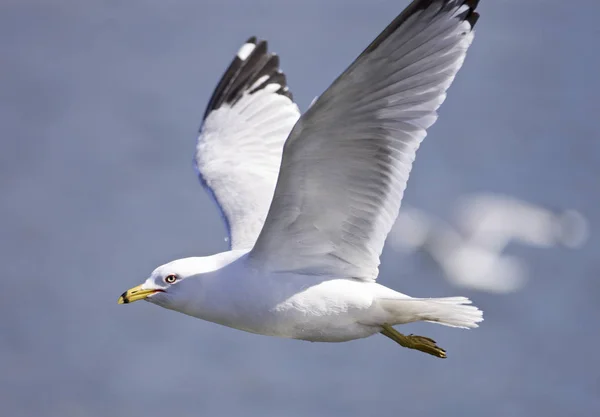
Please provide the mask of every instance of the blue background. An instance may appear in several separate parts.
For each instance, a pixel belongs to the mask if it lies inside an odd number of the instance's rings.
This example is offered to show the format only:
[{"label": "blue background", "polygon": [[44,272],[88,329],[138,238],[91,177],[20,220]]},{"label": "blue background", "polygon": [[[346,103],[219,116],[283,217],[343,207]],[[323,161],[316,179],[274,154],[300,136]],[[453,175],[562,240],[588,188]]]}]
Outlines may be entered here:
[{"label": "blue background", "polygon": [[467,331],[426,324],[408,325],[403,329],[435,338],[450,354],[445,361],[401,348],[381,336],[342,344],[318,344],[251,335],[197,320],[144,303],[118,307],[115,300],[122,291],[143,281],[156,265],[181,257],[226,251],[225,231],[215,206],[197,182],[191,164],[197,129],[211,91],[242,42],[252,34],[269,40],[270,49],[279,53],[293,94],[303,110],[407,4],[407,0],[249,1],[147,1],[3,0],[0,4],[0,266],[0,414],[4,416],[262,416],[546,416],[600,416],[599,250],[600,145],[598,124],[600,5],[596,0],[569,2],[562,0],[482,0],[474,43],[433,128],[420,149],[404,202],[444,217],[460,195],[483,191],[506,193],[541,205],[579,210],[590,220],[591,238],[582,250],[509,247],[509,252],[528,259],[532,277],[521,291],[505,296],[453,288],[435,268],[424,268],[418,257],[407,257],[387,248],[382,256],[381,283],[414,296],[468,295],[484,310],[486,320],[479,329]]}]

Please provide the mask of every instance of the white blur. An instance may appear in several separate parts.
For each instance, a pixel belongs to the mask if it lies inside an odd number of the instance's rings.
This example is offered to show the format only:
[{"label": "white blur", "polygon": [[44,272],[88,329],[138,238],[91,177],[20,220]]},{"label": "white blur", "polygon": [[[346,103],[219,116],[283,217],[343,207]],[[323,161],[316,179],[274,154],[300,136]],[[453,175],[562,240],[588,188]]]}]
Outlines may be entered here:
[{"label": "white blur", "polygon": [[526,261],[516,256],[502,253],[511,242],[542,248],[560,247],[579,248],[587,241],[589,234],[588,222],[579,212],[572,210],[553,210],[503,195],[485,193],[462,197],[454,211],[455,226],[413,207],[403,206],[388,239],[394,249],[408,253],[423,251],[430,255],[443,272],[446,279],[456,286],[494,293],[507,293],[516,291],[525,284],[528,274]]}]

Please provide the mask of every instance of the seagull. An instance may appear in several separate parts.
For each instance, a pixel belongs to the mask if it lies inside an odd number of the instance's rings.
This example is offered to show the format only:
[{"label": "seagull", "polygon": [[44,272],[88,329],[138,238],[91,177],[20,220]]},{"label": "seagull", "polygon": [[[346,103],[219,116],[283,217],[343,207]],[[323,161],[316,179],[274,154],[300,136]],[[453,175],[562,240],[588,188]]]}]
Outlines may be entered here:
[{"label": "seagull", "polygon": [[575,249],[584,244],[589,234],[586,217],[574,210],[554,210],[506,195],[487,193],[478,193],[462,197],[455,214],[455,226],[413,207],[403,207],[390,233],[390,243],[396,248],[407,252],[419,250],[427,253],[440,267],[449,281],[458,286],[495,293],[508,293],[521,289],[527,278],[527,265],[516,256],[504,254],[506,247],[513,242],[540,248],[549,248],[560,245]]},{"label": "seagull", "polygon": [[[496,250],[488,247],[483,243],[465,236],[461,230],[442,220],[427,214],[420,210],[413,208],[403,207],[396,223],[390,233],[390,244],[397,249],[407,252],[421,251],[427,254],[439,267],[448,281],[456,286],[482,291],[505,294],[516,291],[524,285],[526,271],[524,263],[515,256],[503,254],[501,249]],[[506,244],[511,239],[507,235]]]},{"label": "seagull", "polygon": [[217,86],[207,106],[197,143],[195,165],[202,183],[218,204],[229,231],[230,250],[216,255],[175,260],[155,269],[145,282],[123,293],[117,302],[121,304],[142,300],[197,318],[255,334],[317,342],[345,342],[381,333],[402,346],[445,359],[447,353],[428,337],[402,334],[392,326],[421,321],[462,328],[475,328],[483,319],[481,311],[466,297],[414,298],[376,283],[382,248],[397,216],[416,151],[437,116],[437,111],[465,58],[479,14],[475,10],[479,0],[415,0],[398,15],[310,107],[301,115],[279,67],[279,56],[268,52],[266,42],[251,37],[240,49]]},{"label": "seagull", "polygon": [[482,193],[463,197],[459,204],[457,215],[458,224],[468,239],[495,252],[500,253],[512,240],[535,247],[546,248],[560,245],[573,249],[582,246],[587,239],[588,229],[586,217],[574,209],[560,210],[541,206],[506,195],[487,193]]}]

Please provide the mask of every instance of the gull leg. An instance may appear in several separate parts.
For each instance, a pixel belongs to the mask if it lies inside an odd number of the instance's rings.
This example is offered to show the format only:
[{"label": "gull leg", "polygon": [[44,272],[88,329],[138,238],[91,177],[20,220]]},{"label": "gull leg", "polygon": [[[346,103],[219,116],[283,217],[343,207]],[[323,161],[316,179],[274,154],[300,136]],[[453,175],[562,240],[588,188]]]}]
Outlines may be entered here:
[{"label": "gull leg", "polygon": [[446,358],[446,354],[445,350],[437,346],[435,341],[426,337],[414,335],[404,335],[396,330],[390,324],[383,324],[381,334],[391,339],[402,346],[411,349],[419,350],[439,358]]}]

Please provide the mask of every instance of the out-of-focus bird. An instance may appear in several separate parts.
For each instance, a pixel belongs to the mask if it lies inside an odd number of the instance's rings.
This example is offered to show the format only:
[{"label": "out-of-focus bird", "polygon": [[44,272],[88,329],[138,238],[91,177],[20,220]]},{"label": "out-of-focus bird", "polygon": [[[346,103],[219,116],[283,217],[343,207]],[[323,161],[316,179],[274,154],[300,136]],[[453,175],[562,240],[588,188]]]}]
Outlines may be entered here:
[{"label": "out-of-focus bird", "polygon": [[483,193],[462,198],[456,211],[456,227],[412,207],[403,207],[391,234],[390,243],[397,249],[407,252],[418,250],[426,251],[440,267],[449,281],[459,286],[485,291],[500,293],[515,291],[522,286],[527,276],[527,270],[525,262],[515,256],[507,255],[502,253],[508,245],[512,242],[543,248],[562,245],[573,248],[582,245],[587,239],[587,223],[584,217],[574,210],[561,211],[548,209],[504,195],[488,193]]}]

